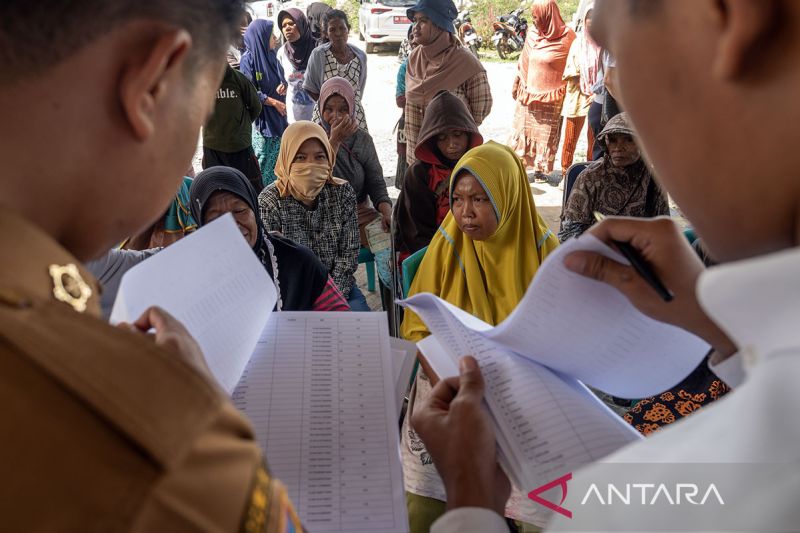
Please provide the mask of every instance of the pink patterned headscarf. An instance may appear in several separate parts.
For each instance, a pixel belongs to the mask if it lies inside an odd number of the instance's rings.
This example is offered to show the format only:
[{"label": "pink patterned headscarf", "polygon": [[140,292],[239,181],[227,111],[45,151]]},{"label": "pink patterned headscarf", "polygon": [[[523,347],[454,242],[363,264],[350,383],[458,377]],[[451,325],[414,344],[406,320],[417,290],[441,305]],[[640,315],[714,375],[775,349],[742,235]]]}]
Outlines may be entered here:
[{"label": "pink patterned headscarf", "polygon": [[322,118],[322,112],[327,101],[332,95],[338,95],[345,99],[348,105],[349,113],[351,118],[355,119],[356,113],[355,96],[355,92],[350,82],[343,78],[336,76],[325,81],[321,87],[319,99],[320,119],[323,123],[324,128],[330,126],[326,124]]}]

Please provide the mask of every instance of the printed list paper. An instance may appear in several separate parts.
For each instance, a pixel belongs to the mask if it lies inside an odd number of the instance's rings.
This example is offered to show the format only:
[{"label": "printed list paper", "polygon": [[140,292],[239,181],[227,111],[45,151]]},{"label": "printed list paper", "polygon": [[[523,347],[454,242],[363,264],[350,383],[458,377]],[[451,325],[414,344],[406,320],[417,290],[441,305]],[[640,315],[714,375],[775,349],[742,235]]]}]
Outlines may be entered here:
[{"label": "printed list paper", "polygon": [[123,276],[110,319],[112,324],[135,321],[150,306],[160,306],[181,322],[200,345],[212,373],[228,393],[234,390],[277,300],[276,289],[268,274],[239,231],[231,215],[225,215],[131,269]]},{"label": "printed list paper", "polygon": [[284,483],[303,523],[309,532],[347,532],[402,533],[409,530],[401,472],[393,365],[385,313],[340,313],[282,312],[273,314],[233,396],[234,404],[250,418],[273,475]]}]

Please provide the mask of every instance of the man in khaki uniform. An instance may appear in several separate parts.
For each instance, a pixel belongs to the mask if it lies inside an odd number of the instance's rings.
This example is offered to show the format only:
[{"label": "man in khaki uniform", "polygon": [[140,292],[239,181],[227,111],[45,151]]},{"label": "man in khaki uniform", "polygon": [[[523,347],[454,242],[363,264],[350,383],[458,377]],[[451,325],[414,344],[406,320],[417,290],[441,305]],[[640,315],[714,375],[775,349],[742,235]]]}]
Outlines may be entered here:
[{"label": "man in khaki uniform", "polygon": [[0,530],[12,532],[51,531],[223,532],[246,531],[290,531],[302,528],[280,483],[270,479],[248,424],[209,376],[201,351],[182,326],[161,310],[151,309],[134,324],[116,329],[99,320],[98,287],[80,262],[99,256],[125,236],[136,233],[164,212],[193,153],[200,127],[210,112],[225,63],[225,51],[242,13],[240,0],[114,0],[50,1],[4,0],[0,4],[0,242],[0,397],[3,406],[0,418]]}]

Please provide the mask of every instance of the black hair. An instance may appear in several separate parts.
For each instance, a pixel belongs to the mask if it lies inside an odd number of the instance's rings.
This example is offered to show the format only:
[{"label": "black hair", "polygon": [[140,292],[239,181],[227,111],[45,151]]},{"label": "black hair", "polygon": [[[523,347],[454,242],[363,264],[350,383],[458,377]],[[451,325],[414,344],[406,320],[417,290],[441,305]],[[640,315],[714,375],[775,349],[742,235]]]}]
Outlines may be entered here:
[{"label": "black hair", "polygon": [[0,0],[0,85],[38,74],[56,65],[125,22],[135,19],[152,19],[183,28],[190,33],[194,43],[189,58],[190,66],[213,56],[222,56],[238,30],[244,8],[244,0],[44,0]]},{"label": "black hair", "polygon": [[347,15],[343,10],[334,9],[325,14],[323,19],[326,29],[330,21],[330,20],[337,19],[343,21],[349,31],[351,28]]}]

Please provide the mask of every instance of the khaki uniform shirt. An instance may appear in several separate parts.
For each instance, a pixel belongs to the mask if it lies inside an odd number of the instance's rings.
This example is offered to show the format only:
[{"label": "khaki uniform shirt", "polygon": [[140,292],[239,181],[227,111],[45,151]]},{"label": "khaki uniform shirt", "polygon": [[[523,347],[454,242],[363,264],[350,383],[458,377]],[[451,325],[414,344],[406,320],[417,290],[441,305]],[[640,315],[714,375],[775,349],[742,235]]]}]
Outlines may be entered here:
[{"label": "khaki uniform shirt", "polygon": [[0,382],[0,462],[0,529],[12,532],[54,531],[107,532],[200,532],[283,531],[301,527],[281,484],[269,478],[249,424],[219,388],[181,358],[155,345],[151,338],[110,326],[99,318],[97,285],[76,259],[48,235],[12,213],[0,210]]}]

